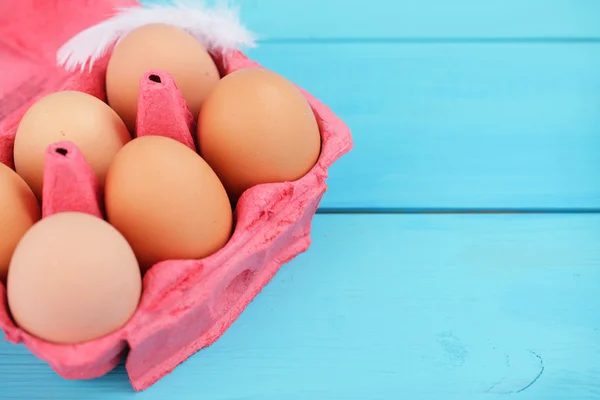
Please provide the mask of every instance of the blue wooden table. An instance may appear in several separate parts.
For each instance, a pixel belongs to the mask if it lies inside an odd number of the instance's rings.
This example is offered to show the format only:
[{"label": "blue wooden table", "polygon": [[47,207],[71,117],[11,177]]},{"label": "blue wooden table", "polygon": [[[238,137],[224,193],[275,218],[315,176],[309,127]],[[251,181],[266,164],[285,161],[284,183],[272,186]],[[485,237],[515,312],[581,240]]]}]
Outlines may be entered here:
[{"label": "blue wooden table", "polygon": [[115,400],[119,399],[378,400],[414,399],[465,400],[504,398],[554,400],[600,399],[600,0],[243,0],[242,16],[249,27],[262,35],[261,45],[249,55],[299,84],[331,106],[353,129],[356,149],[331,169],[330,188],[314,221],[312,248],[285,266],[217,343],[198,353],[146,392],[133,393],[122,365],[103,378],[82,382],[64,381],[22,347],[0,343],[0,399]]}]

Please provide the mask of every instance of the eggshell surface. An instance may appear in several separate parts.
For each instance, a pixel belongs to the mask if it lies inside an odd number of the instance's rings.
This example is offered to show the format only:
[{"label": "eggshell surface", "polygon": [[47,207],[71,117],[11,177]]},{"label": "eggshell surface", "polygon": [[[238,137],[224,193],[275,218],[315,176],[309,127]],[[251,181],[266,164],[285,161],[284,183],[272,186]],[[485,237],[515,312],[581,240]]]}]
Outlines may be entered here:
[{"label": "eggshell surface", "polygon": [[104,220],[84,213],[64,212],[47,217],[38,222],[25,234],[15,250],[9,269],[7,289],[9,307],[17,324],[23,329],[33,335],[49,342],[60,343],[80,343],[101,337],[122,327],[134,313],[139,302],[142,286],[140,270],[133,252],[124,237]]},{"label": "eggshell surface", "polygon": [[69,141],[77,145],[96,174],[102,189],[107,169],[114,156],[131,138],[126,127],[120,118],[106,103],[91,95],[76,91],[60,91],[45,96],[30,107],[19,124],[14,143],[14,161],[16,171],[29,185],[38,199],[41,199],[43,191],[44,160],[47,147],[51,144],[60,141]]},{"label": "eggshell surface", "polygon": [[202,108],[197,125],[197,139],[201,155],[216,172],[232,198],[236,199],[247,189],[258,184],[275,182],[294,181],[305,175],[316,163],[320,154],[321,142],[319,127],[311,107],[297,87],[285,78],[273,72],[260,68],[239,69],[224,77],[208,96]]},{"label": "eggshell surface", "polygon": [[225,190],[215,173],[201,157],[186,146],[172,139],[159,136],[144,136],[133,140],[118,153],[108,172],[105,195],[105,205],[108,219],[127,239],[136,253],[141,267],[145,270],[159,261],[178,259],[199,259],[214,253],[226,244],[231,234],[233,217],[230,203]]},{"label": "eggshell surface", "polygon": [[41,218],[40,207],[33,193],[23,179],[17,175],[14,171],[4,164],[0,163],[0,282],[6,282],[6,279],[11,258],[18,242],[29,228]]},{"label": "eggshell surface", "polygon": [[164,24],[148,24],[134,30],[119,41],[114,50],[109,61],[106,77],[106,88],[108,103],[122,117],[131,133],[135,131],[140,78],[149,70],[159,70],[169,73],[174,79],[179,89],[183,95],[195,120],[205,98],[220,78],[218,70],[209,53],[194,37],[182,29]]}]

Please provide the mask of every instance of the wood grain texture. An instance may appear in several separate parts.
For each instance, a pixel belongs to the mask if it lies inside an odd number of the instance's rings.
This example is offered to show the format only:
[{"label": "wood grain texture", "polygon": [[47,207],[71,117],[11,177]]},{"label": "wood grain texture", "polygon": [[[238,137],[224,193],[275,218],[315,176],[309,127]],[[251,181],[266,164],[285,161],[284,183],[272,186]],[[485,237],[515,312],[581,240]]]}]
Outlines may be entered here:
[{"label": "wood grain texture", "polygon": [[[21,347],[0,342],[0,399],[118,400],[122,399],[369,400],[415,399],[478,400],[512,397],[525,400],[598,400],[600,391],[600,214],[576,215],[316,215],[312,248],[284,267],[218,342],[194,356],[146,392],[134,394],[122,366],[103,378],[85,382],[66,382]],[[355,150],[333,167],[322,211],[525,210],[600,210],[600,2],[595,0],[373,0],[366,2],[343,0],[234,0],[242,5],[242,19],[261,36],[261,45],[249,55],[312,92],[345,119],[354,132]]]},{"label": "wood grain texture", "polygon": [[250,52],[252,57],[312,92],[343,118],[353,131],[355,146],[353,151],[338,162],[330,171],[329,189],[321,208],[332,209],[401,210],[498,209],[523,210],[556,209],[600,209],[600,156],[600,44],[397,44],[391,43],[371,44],[330,44],[315,43],[306,45],[266,44]]},{"label": "wood grain texture", "polygon": [[[479,400],[518,394],[515,398],[552,400],[600,398],[600,220],[600,215],[500,216],[379,215],[375,216],[318,215],[314,221],[313,245],[308,252],[286,265],[218,342],[197,354],[147,391],[135,395],[135,399],[246,399],[251,400],[416,399]],[[134,397],[122,367],[102,379],[83,382],[65,382],[21,348],[4,343],[0,345],[0,399],[116,400]]]}]

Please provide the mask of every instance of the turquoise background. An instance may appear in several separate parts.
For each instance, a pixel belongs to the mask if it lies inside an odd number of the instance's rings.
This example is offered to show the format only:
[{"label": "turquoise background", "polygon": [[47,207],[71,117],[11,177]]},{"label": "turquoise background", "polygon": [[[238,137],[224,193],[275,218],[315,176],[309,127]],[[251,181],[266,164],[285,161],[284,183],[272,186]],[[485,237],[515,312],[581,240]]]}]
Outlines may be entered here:
[{"label": "turquoise background", "polygon": [[248,55],[307,89],[331,107],[353,130],[356,148],[331,169],[328,192],[314,221],[311,248],[284,267],[216,344],[199,352],[147,391],[133,393],[122,365],[103,378],[81,382],[64,381],[22,347],[0,342],[0,399],[103,399],[354,400],[387,399],[483,400],[502,398],[553,400],[600,399],[600,74],[600,0],[238,0],[247,26],[261,35],[261,44]]}]

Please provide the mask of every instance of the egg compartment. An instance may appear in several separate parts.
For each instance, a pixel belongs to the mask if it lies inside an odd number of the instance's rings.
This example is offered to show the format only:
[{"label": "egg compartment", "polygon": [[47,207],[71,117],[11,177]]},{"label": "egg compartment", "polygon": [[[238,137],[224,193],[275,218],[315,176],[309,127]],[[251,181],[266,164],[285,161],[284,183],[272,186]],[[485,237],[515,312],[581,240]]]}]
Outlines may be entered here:
[{"label": "egg compartment", "polygon": [[[302,89],[317,118],[322,138],[322,149],[318,162],[307,175],[297,181],[258,185],[248,190],[241,196],[235,211],[236,228],[228,244],[218,252],[202,260],[164,261],[153,266],[144,276],[142,298],[134,317],[121,329],[97,340],[74,345],[63,345],[46,342],[30,335],[14,325],[7,307],[5,288],[0,285],[0,294],[4,300],[0,309],[0,326],[10,342],[24,344],[33,354],[44,360],[59,374],[67,379],[87,379],[101,376],[114,368],[127,352],[126,369],[135,390],[143,390],[161,378],[194,353],[218,339],[281,266],[309,247],[312,218],[326,189],[327,169],[352,147],[351,135],[346,125],[325,106]],[[97,182],[86,160],[72,143],[62,142],[49,147],[46,154],[43,212],[45,216],[59,211],[78,210],[101,216],[102,210]],[[150,71],[141,82],[138,119],[139,135],[153,134],[171,137],[191,147],[195,146],[190,133],[191,115],[171,76],[159,71]],[[92,73],[75,74],[56,90],[77,90],[84,91],[104,100],[104,75],[108,59],[104,59],[95,65]],[[223,75],[244,68],[260,66],[240,52],[231,52],[224,54],[212,53]],[[12,167],[12,146],[17,123],[0,133],[5,144],[0,151],[1,160]]]}]

